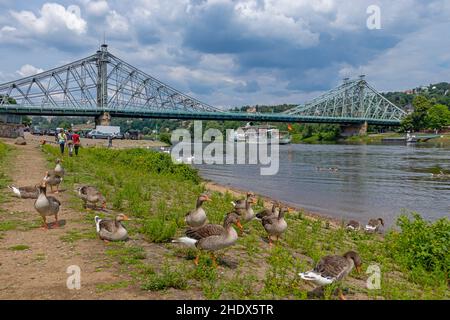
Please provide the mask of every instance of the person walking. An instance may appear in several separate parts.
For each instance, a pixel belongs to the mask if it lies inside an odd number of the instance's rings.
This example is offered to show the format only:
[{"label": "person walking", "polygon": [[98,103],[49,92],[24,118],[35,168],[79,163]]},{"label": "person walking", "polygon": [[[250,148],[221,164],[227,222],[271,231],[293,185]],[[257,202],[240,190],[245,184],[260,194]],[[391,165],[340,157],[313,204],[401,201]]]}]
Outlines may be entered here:
[{"label": "person walking", "polygon": [[62,128],[57,135],[57,140],[60,147],[61,155],[65,154],[64,153],[65,145],[67,137]]},{"label": "person walking", "polygon": [[74,144],[75,155],[78,156],[79,148],[81,144],[80,139],[80,135],[76,132],[72,135],[72,139]]},{"label": "person walking", "polygon": [[66,140],[67,138],[68,153],[71,158],[73,155],[74,144],[73,139],[73,134],[72,129],[69,129],[66,135],[67,136]]}]

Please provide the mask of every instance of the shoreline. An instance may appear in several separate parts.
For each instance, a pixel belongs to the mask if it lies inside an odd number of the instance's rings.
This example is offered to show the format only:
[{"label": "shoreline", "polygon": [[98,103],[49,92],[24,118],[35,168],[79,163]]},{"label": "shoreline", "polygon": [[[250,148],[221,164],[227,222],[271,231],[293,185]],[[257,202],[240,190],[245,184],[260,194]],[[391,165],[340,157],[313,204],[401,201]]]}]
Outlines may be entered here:
[{"label": "shoreline", "polygon": [[[341,228],[343,220],[338,219],[319,212],[308,210],[300,206],[293,205],[277,199],[259,194],[255,192],[255,197],[263,199],[264,207],[269,209],[272,207],[272,203],[276,201],[285,206],[298,212],[302,212],[302,215],[307,219],[315,221],[319,220],[327,222],[335,228]],[[209,180],[202,178],[202,182],[208,191],[214,191],[222,193],[229,193],[236,197],[244,198],[247,191],[239,188],[225,185]]]}]

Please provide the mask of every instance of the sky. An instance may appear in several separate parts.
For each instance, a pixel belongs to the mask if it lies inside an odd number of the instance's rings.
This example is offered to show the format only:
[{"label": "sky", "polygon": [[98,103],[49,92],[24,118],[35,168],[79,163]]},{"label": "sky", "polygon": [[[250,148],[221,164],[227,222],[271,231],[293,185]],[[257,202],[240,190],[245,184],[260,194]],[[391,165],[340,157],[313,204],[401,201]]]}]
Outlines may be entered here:
[{"label": "sky", "polygon": [[[364,74],[371,85],[381,91],[397,91],[443,81],[450,82],[450,0],[416,0],[377,1],[371,0],[251,0],[247,1],[211,0],[72,0],[38,1],[0,0],[0,83],[34,74],[94,54],[105,37],[110,52],[134,66],[179,90],[213,106],[224,108],[246,105],[301,104],[340,84],[343,78]],[[379,28],[368,28],[367,20],[373,21],[373,12],[367,8],[374,5],[380,9]]]}]

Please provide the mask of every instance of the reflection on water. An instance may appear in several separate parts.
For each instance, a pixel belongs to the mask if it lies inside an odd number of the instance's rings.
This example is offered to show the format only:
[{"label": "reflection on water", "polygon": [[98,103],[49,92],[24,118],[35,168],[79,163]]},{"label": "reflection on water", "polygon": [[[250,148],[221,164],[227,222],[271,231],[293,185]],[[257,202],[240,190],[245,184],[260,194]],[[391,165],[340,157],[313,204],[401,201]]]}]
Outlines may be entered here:
[{"label": "reflection on water", "polygon": [[[417,211],[430,220],[449,215],[450,207],[450,178],[436,178],[431,175],[433,168],[439,167],[445,170],[450,170],[450,147],[439,148],[427,146],[381,145],[337,145],[294,145],[280,146],[280,166],[278,174],[274,176],[261,176],[258,165],[197,165],[203,177],[222,184],[244,189],[248,189],[263,195],[277,199],[340,219],[358,219],[363,223],[370,217],[382,217],[391,225],[402,209]],[[331,167],[338,167],[337,171],[327,170]]]}]

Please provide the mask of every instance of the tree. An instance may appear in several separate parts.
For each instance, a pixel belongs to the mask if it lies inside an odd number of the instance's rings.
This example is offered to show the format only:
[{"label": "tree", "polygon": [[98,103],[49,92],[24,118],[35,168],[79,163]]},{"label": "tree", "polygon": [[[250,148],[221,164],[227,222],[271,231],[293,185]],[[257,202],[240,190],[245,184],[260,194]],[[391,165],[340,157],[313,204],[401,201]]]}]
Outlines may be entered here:
[{"label": "tree", "polygon": [[419,95],[414,98],[413,103],[414,111],[403,120],[402,127],[407,130],[419,130],[427,128],[426,118],[428,113],[428,111],[431,107],[431,103],[425,96]]},{"label": "tree", "polygon": [[441,129],[445,126],[450,125],[450,112],[447,106],[440,104],[436,104],[430,108],[427,113],[426,120],[427,126],[430,128],[437,130]]}]

